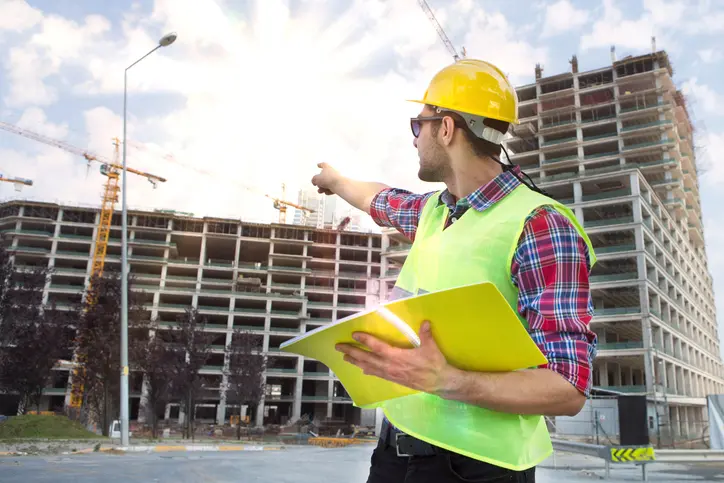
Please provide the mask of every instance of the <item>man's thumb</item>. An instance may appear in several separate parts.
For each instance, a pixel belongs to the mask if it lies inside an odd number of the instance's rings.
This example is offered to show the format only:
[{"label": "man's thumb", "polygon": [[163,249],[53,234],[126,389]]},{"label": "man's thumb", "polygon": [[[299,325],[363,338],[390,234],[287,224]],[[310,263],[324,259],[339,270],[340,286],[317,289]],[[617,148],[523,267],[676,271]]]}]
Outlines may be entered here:
[{"label": "man's thumb", "polygon": [[421,326],[420,331],[420,336],[421,346],[424,346],[435,343],[432,333],[429,321],[424,321]]}]

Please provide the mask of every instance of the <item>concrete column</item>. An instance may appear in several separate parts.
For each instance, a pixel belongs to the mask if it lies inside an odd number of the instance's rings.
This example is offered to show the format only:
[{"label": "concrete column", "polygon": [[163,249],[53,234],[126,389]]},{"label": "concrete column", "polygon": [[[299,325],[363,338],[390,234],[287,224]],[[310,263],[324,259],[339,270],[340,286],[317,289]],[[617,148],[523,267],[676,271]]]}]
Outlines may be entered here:
[{"label": "concrete column", "polygon": [[292,416],[291,420],[293,421],[297,420],[301,418],[302,392],[302,387],[303,387],[301,374],[299,374],[300,370],[298,365],[297,367],[298,371],[298,375],[295,379],[294,398],[292,409]]},{"label": "concrete column", "polygon": [[264,398],[262,398],[261,402],[257,405],[256,409],[255,418],[255,426],[257,427],[261,427],[263,426],[264,416],[264,409],[265,405]]}]

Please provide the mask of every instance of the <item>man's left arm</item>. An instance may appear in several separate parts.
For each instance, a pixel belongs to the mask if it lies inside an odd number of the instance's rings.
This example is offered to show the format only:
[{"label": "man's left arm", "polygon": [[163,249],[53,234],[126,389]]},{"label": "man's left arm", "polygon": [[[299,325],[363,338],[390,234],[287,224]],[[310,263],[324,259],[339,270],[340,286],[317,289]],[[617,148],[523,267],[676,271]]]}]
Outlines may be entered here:
[{"label": "man's left arm", "polygon": [[531,336],[548,360],[547,364],[536,369],[504,373],[474,373],[452,370],[446,379],[448,383],[437,392],[443,397],[480,405],[492,409],[520,414],[575,415],[580,411],[590,390],[592,379],[592,362],[595,354],[596,336],[588,327],[593,312],[589,284],[590,259],[587,245],[567,218],[551,208],[543,207],[531,215],[526,224],[511,266],[512,279],[519,289],[518,311],[528,322]]}]

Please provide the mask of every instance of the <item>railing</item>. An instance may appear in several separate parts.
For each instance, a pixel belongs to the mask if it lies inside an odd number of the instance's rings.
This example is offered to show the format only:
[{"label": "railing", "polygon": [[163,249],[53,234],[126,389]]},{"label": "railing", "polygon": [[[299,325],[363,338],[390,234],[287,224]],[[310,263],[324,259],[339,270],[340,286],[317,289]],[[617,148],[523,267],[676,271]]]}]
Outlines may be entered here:
[{"label": "railing", "polygon": [[268,267],[266,265],[260,264],[258,267],[256,264],[252,263],[240,263],[236,266],[240,269],[256,270],[261,271],[266,271]]},{"label": "railing", "polygon": [[290,271],[306,273],[311,273],[311,269],[308,268],[296,267],[281,265],[270,265],[269,267],[268,265],[268,270],[279,270]]},{"label": "railing", "polygon": [[647,466],[655,463],[674,464],[685,464],[689,465],[699,463],[707,464],[724,462],[724,450],[700,449],[655,449],[649,445],[633,446],[598,445],[550,438],[554,451],[582,454],[591,457],[600,458],[605,461],[605,479],[610,479],[612,463],[614,468],[621,466],[629,468],[628,464],[638,464],[641,468],[643,481],[648,481]]},{"label": "railing", "polygon": [[6,234],[27,235],[37,235],[51,237],[55,234],[54,233],[45,231],[37,230],[29,230],[20,228],[22,229],[10,229],[2,230],[0,233]]},{"label": "railing", "polygon": [[616,308],[608,308],[594,309],[594,316],[611,316],[620,315],[637,314],[641,312],[641,307],[618,307]]},{"label": "railing", "polygon": [[544,141],[541,145],[542,147],[560,144],[577,140],[577,136],[572,136],[574,137],[569,137],[565,138],[552,140],[548,141]]},{"label": "railing", "polygon": [[591,123],[601,121],[613,119],[615,119],[617,116],[614,114],[610,115],[589,119],[583,119],[581,120],[581,124]]},{"label": "railing", "polygon": [[[19,245],[14,247],[8,247],[7,250],[10,251],[24,251],[40,253],[48,253],[52,250],[38,247],[33,247],[21,246]],[[88,257],[88,253],[70,252],[75,255]],[[56,251],[56,254],[64,252],[61,251]]]},{"label": "railing", "polygon": [[582,196],[582,202],[598,200],[614,198],[628,196],[632,195],[630,189],[626,188],[613,191],[604,192],[590,195],[586,195]]},{"label": "railing", "polygon": [[666,139],[668,140],[650,141],[652,142],[639,143],[631,145],[627,145],[623,147],[623,151],[628,151],[641,148],[656,146],[673,143],[675,141]]},{"label": "railing", "polygon": [[628,342],[598,343],[598,350],[613,350],[636,349],[643,349],[643,341],[626,341]]},{"label": "railing", "polygon": [[620,217],[616,218],[611,218],[599,220],[584,220],[584,227],[588,228],[591,227],[597,227],[629,223],[633,223],[633,217]]},{"label": "railing", "polygon": [[173,263],[191,265],[198,265],[200,264],[200,260],[195,260],[175,259],[169,258],[168,260],[167,258],[167,263]]},{"label": "railing", "polygon": [[571,160],[578,160],[578,156],[577,154],[575,155],[570,155],[556,158],[546,159],[542,160],[541,163],[543,164],[547,164]]},{"label": "railing", "polygon": [[247,308],[241,307],[235,307],[234,312],[240,312],[261,313],[267,313],[266,309]]},{"label": "railing", "polygon": [[643,106],[634,106],[620,109],[620,113],[626,113],[631,112],[648,109],[656,107],[664,107],[670,104],[667,102],[662,102],[664,103],[659,103]]},{"label": "railing", "polygon": [[582,141],[585,142],[601,139],[603,139],[617,136],[618,134],[617,132],[613,132],[611,133],[607,133],[593,136],[583,137]]},{"label": "railing", "polygon": [[571,120],[567,120],[554,123],[547,124],[545,125],[541,125],[539,129],[542,130],[565,125],[573,124],[577,123],[576,122],[575,118]]},{"label": "railing", "polygon": [[589,277],[590,281],[594,283],[599,282],[615,281],[630,280],[637,280],[638,276],[637,272],[628,272],[626,273],[622,273],[602,275],[593,275]]},{"label": "railing", "polygon": [[620,154],[618,150],[617,151],[613,151],[602,153],[588,154],[584,154],[584,159],[593,159],[610,156],[617,156]]},{"label": "railing", "polygon": [[619,252],[632,251],[636,249],[635,244],[627,244],[623,245],[610,246],[594,248],[594,252],[597,254],[618,253]]},{"label": "railing", "polygon": [[624,127],[622,127],[621,132],[627,132],[649,127],[664,125],[670,125],[673,123],[669,120],[662,120],[664,121],[658,120],[660,121],[651,122],[643,124],[631,125]]}]

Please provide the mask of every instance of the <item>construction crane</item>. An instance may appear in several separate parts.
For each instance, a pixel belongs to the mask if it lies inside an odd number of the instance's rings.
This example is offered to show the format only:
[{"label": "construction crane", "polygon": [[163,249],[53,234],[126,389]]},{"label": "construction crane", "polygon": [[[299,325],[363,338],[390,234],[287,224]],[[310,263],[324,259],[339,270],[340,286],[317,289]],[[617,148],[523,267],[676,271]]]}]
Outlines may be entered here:
[{"label": "construction crane", "polygon": [[436,18],[433,12],[425,0],[418,0],[418,3],[429,19],[430,20],[443,43],[456,62],[463,58],[465,58],[466,54],[465,48],[462,49],[462,55],[458,54],[454,46],[446,34]]},{"label": "construction crane", "polygon": [[[292,207],[301,211],[304,223],[307,213],[313,213],[315,210],[285,200],[286,185],[282,182],[282,197],[280,198],[274,197],[268,194],[263,195],[272,200],[274,208],[279,211],[278,223],[283,224],[286,222],[286,212],[288,207]],[[254,192],[254,190],[247,188],[250,191]]]},{"label": "construction crane", "polygon": [[[102,156],[24,128],[19,127],[5,122],[0,122],[0,129],[52,146],[83,157],[89,164],[93,161],[100,163],[100,172],[108,178],[103,189],[102,204],[92,264],[91,278],[102,275],[103,271],[111,225],[115,204],[118,200],[119,180],[122,167],[119,161],[119,150],[120,142],[117,138],[113,138],[114,148],[114,159],[110,160]],[[127,168],[128,172],[144,177],[155,187],[160,182],[167,181],[162,177],[131,168]]]},{"label": "construction crane", "polygon": [[[303,223],[306,218],[307,214],[316,212],[314,210],[292,202],[285,199],[286,185],[282,183],[282,197],[275,197],[270,194],[243,184],[238,185],[247,191],[256,195],[263,196],[272,200],[274,208],[279,211],[278,220],[280,224],[286,223],[286,212],[289,207],[298,209],[301,213]],[[207,177],[221,181],[226,181],[226,179],[222,178],[217,174],[205,169],[177,160],[173,153],[164,152],[161,156],[167,161],[173,163]],[[135,148],[142,150],[148,150],[150,146],[134,141],[128,140],[127,144]]]},{"label": "construction crane", "polygon": [[11,177],[7,177],[0,173],[0,181],[14,183],[16,191],[20,191],[23,185],[29,186],[33,186],[33,181],[29,179],[23,178]]},{"label": "construction crane", "polygon": [[[52,146],[83,157],[89,164],[93,161],[100,163],[100,172],[108,178],[103,188],[102,206],[95,243],[92,265],[91,277],[87,293],[87,303],[91,305],[96,303],[95,295],[91,289],[92,282],[96,276],[101,276],[103,272],[111,225],[115,204],[118,200],[119,182],[120,174],[123,168],[119,161],[119,149],[120,143],[117,137],[113,139],[114,149],[114,157],[112,161],[104,157],[32,131],[8,123],[0,122],[0,129]],[[74,382],[70,403],[70,407],[77,408],[81,407],[84,387],[78,382]],[[159,182],[166,182],[164,178],[128,167],[126,171],[146,178],[155,188]],[[74,375],[77,376],[83,370],[84,360],[79,356],[75,364]]]}]

